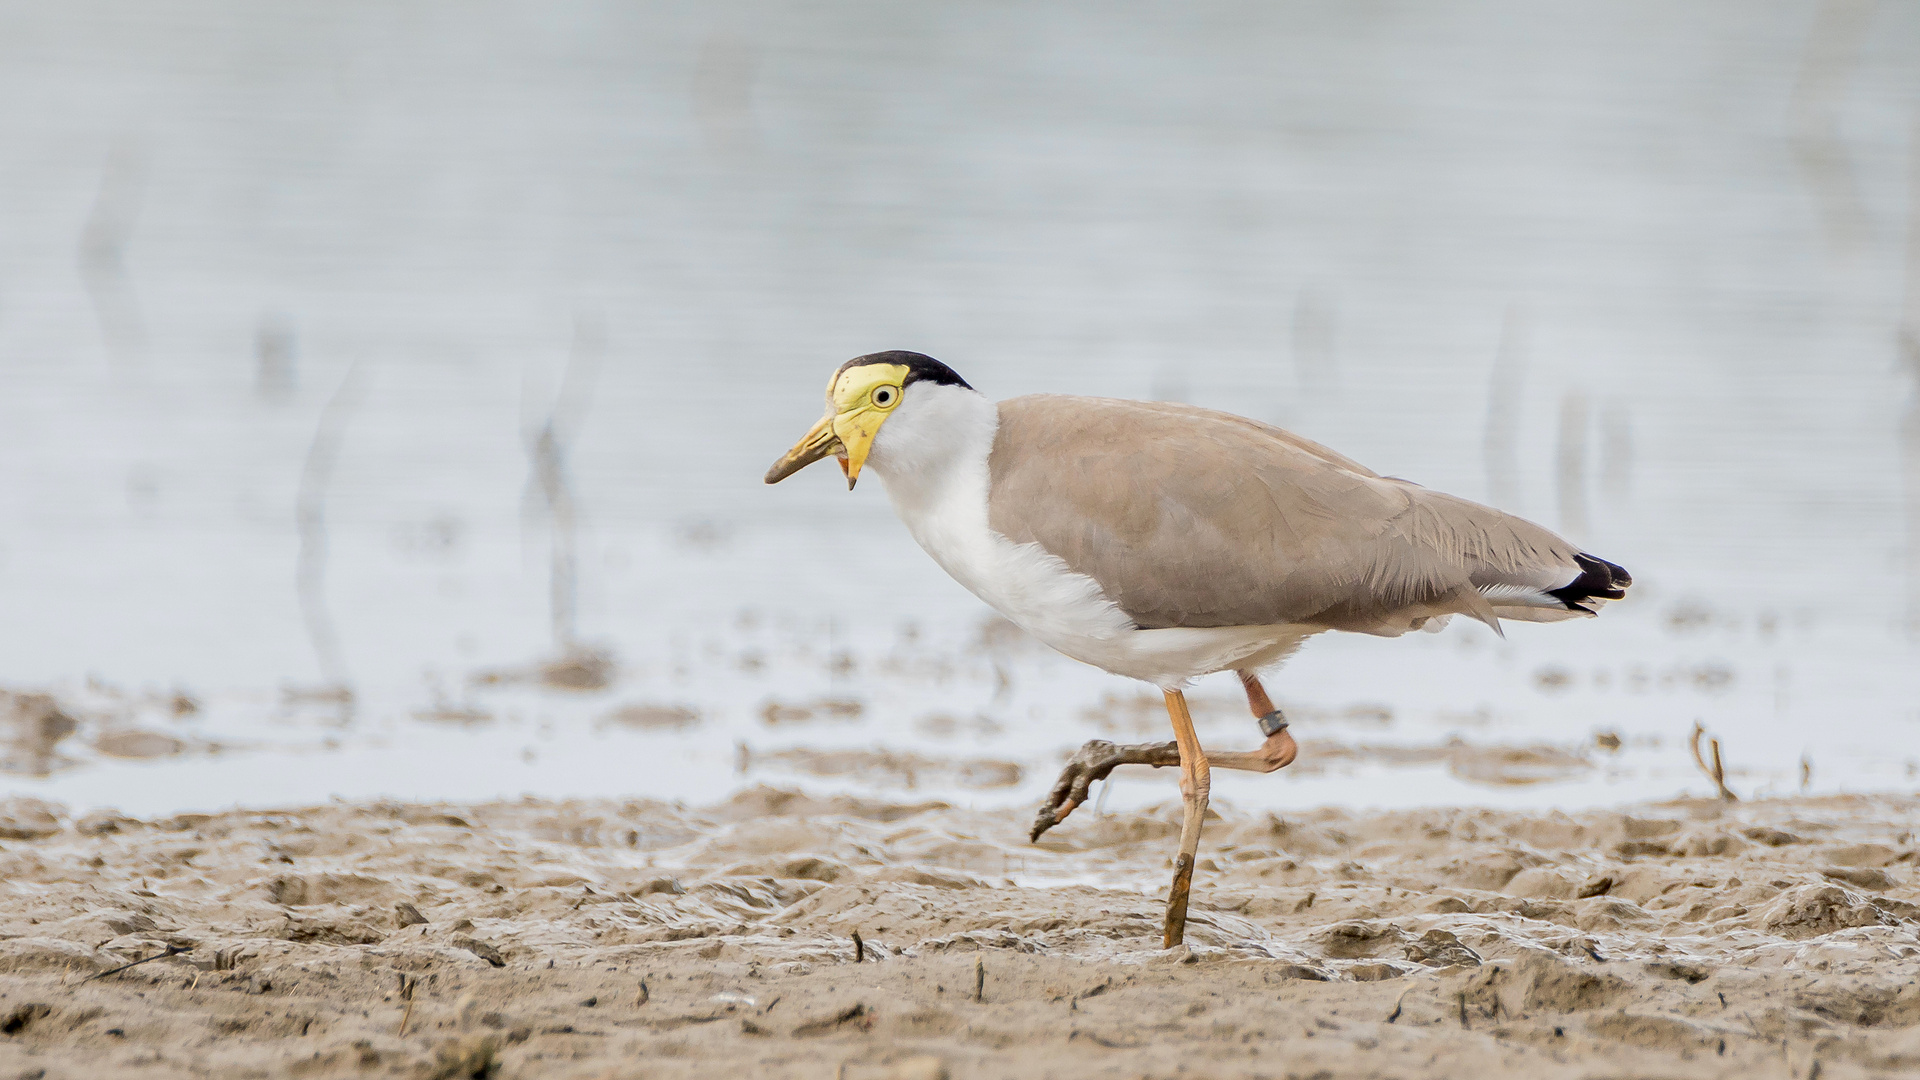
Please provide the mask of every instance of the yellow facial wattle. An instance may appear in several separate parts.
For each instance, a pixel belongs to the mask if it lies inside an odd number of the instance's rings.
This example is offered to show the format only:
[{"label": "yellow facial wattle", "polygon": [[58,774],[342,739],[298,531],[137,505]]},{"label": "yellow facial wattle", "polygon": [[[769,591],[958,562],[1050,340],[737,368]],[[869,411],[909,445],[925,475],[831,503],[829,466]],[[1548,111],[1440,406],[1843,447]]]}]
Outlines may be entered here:
[{"label": "yellow facial wattle", "polygon": [[857,481],[879,429],[903,398],[905,381],[911,371],[904,365],[877,363],[848,367],[836,373],[827,390],[827,414],[766,473],[765,482],[775,483],[830,454],[838,454],[851,489]]},{"label": "yellow facial wattle", "polygon": [[842,444],[842,463],[851,490],[871,450],[872,443],[882,425],[902,398],[904,381],[909,370],[899,364],[870,364],[847,369],[839,374],[829,392],[829,400],[833,409],[832,428]]}]

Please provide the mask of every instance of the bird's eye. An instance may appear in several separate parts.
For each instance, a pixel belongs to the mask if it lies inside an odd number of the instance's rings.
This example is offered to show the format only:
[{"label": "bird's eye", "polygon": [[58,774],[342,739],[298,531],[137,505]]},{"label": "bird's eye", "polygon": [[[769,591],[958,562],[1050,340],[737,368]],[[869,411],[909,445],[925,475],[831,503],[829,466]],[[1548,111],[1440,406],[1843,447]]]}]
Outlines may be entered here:
[{"label": "bird's eye", "polygon": [[900,390],[892,386],[883,385],[874,389],[871,394],[871,400],[874,406],[881,408],[889,408],[896,404],[900,395]]}]

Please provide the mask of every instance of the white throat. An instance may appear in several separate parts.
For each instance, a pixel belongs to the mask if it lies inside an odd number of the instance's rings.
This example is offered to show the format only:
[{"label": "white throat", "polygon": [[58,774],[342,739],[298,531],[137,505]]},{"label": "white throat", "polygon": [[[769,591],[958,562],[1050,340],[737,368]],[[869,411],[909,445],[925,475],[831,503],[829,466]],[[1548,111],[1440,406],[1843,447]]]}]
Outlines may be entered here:
[{"label": "white throat", "polygon": [[954,579],[1005,614],[992,586],[997,553],[992,549],[1007,542],[992,533],[988,524],[989,459],[998,425],[998,407],[979,392],[962,387],[921,383],[907,388],[899,405],[876,435],[865,468],[879,475],[898,516],[922,548]]},{"label": "white throat", "polygon": [[965,387],[918,382],[906,389],[898,406],[876,434],[865,468],[880,476],[898,513],[907,520],[910,508],[919,509],[952,496],[954,484],[972,487],[976,484],[984,521],[988,461],[998,424],[998,407],[983,395]]},{"label": "white throat", "polygon": [[1133,624],[1101,591],[1091,578],[1071,572],[1064,563],[1035,544],[1016,544],[991,530],[989,523],[990,458],[998,425],[998,406],[973,390],[944,385],[909,385],[899,406],[878,433],[866,466],[881,476],[897,514],[923,549],[952,577],[999,612],[1046,643],[1071,655],[1084,658],[1089,640],[1109,640],[1132,633]]},{"label": "white throat", "polygon": [[920,546],[955,580],[1017,625],[1060,652],[1109,671],[1172,688],[1197,675],[1246,662],[1265,663],[1293,650],[1313,629],[1287,627],[1138,629],[1090,577],[1078,573],[1036,543],[1017,544],[992,530],[989,523],[990,461],[999,422],[998,406],[976,391],[951,385],[917,383],[907,387],[898,406],[877,433],[864,469],[880,476],[896,512]]}]

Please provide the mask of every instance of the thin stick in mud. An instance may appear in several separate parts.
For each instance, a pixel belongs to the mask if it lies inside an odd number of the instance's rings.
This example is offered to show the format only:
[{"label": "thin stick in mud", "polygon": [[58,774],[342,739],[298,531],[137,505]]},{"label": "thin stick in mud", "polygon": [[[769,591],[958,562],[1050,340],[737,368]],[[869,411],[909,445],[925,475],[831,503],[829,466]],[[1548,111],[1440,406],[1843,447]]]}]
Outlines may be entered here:
[{"label": "thin stick in mud", "polygon": [[106,971],[97,973],[82,980],[83,983],[105,978],[153,961],[181,954],[190,950],[184,947],[170,944],[163,952],[110,969]]},{"label": "thin stick in mud", "polygon": [[303,466],[296,495],[295,515],[300,545],[296,565],[296,587],[303,620],[323,678],[329,690],[344,690],[349,684],[336,633],[325,599],[324,581],[328,552],[324,497],[348,419],[359,397],[358,364],[351,368],[323,408]]},{"label": "thin stick in mud", "polygon": [[549,600],[552,631],[556,645],[564,656],[577,651],[577,568],[576,553],[577,502],[565,469],[565,453],[591,400],[593,386],[605,347],[605,330],[599,316],[583,313],[576,316],[573,345],[559,390],[546,418],[528,433],[527,452],[533,467],[531,483],[539,490],[550,525],[550,567]]},{"label": "thin stick in mud", "polygon": [[1718,797],[1724,801],[1731,802],[1739,801],[1739,797],[1726,786],[1725,772],[1721,754],[1721,744],[1717,737],[1708,738],[1711,765],[1701,751],[1701,740],[1706,731],[1702,723],[1696,722],[1690,737],[1689,747],[1696,766],[1714,783]]},{"label": "thin stick in mud", "polygon": [[406,1003],[397,1033],[397,1037],[404,1038],[407,1032],[414,1003],[414,995],[417,981],[413,976],[401,975],[400,994]]}]

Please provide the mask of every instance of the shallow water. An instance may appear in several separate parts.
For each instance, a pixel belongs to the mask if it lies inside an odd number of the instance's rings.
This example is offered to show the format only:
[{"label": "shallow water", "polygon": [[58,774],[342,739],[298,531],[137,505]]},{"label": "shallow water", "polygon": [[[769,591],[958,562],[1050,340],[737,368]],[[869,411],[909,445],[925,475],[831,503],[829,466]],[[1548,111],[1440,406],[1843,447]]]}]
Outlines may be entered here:
[{"label": "shallow water", "polygon": [[[760,473],[816,416],[823,377],[847,355],[902,346],[941,356],[993,397],[1043,390],[1183,399],[1285,424],[1382,470],[1532,515],[1634,571],[1634,598],[1583,624],[1313,641],[1272,684],[1306,752],[1280,777],[1221,776],[1215,796],[1241,806],[1594,805],[1706,790],[1684,747],[1695,720],[1722,737],[1737,791],[1814,790],[1907,787],[1920,761],[1919,593],[1901,484],[1920,492],[1920,396],[1894,345],[1915,307],[1914,13],[1884,6],[1854,26],[1842,5],[1638,5],[1577,14],[1498,4],[1415,10],[1199,5],[1174,14],[1101,8],[683,7],[314,5],[116,4],[0,7],[0,87],[23,106],[0,120],[0,592],[0,686],[54,692],[80,724],[45,761],[0,775],[6,790],[142,812],[359,796],[648,795],[708,802],[745,783],[918,794],[985,806],[1035,802],[1064,753],[1089,737],[1164,738],[1142,689],[1009,639],[914,547],[874,489],[847,494],[826,468],[765,489]],[[549,579],[555,524],[528,449],[554,416],[577,525],[574,636],[618,665],[604,691],[474,680],[557,654]],[[1585,759],[1535,784],[1477,766],[1486,747],[1545,747]],[[1208,745],[1251,745],[1229,683],[1199,690]],[[111,758],[102,737],[128,729],[169,733],[160,758]],[[1143,771],[1111,785],[1114,809],[1167,798],[1172,779]],[[284,695],[338,678],[354,687],[353,709]],[[822,700],[859,702],[857,717],[779,713]],[[835,775],[830,749],[892,752]],[[336,661],[315,648],[314,618],[338,640]],[[203,707],[176,717],[175,688]]]}]

